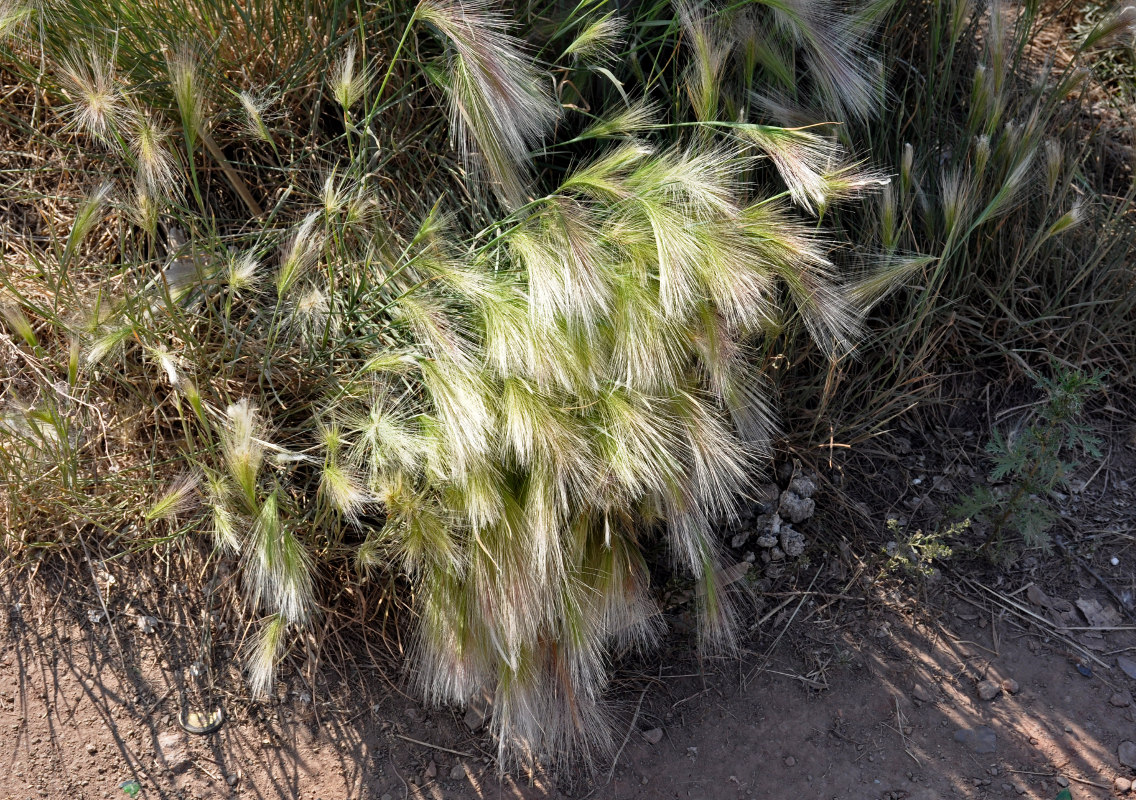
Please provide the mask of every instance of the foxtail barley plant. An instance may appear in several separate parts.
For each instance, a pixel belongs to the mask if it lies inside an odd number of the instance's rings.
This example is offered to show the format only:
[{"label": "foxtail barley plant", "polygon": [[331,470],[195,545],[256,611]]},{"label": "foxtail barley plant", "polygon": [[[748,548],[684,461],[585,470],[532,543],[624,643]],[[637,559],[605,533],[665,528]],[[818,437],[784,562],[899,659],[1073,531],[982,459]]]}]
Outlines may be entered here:
[{"label": "foxtail barley plant", "polygon": [[[6,23],[5,68],[47,98],[45,144],[73,158],[83,183],[109,177],[44,244],[24,243],[5,283],[8,327],[42,366],[44,381],[3,405],[4,474],[11,488],[50,457],[62,466],[30,481],[53,502],[34,509],[8,509],[13,549],[34,545],[45,520],[88,520],[94,531],[116,529],[143,485],[150,495],[137,522],[166,545],[202,542],[239,566],[244,612],[260,621],[242,649],[252,690],[267,692],[288,645],[324,612],[331,574],[397,588],[414,614],[408,673],[428,702],[462,704],[486,686],[494,694],[492,725],[504,758],[593,755],[611,743],[602,700],[613,651],[651,647],[663,629],[644,552],[661,539],[674,569],[697,582],[701,644],[731,649],[739,610],[725,580],[716,523],[728,517],[769,456],[774,416],[763,364],[776,337],[801,329],[832,359],[854,348],[868,307],[927,261],[904,257],[893,242],[883,258],[866,242],[840,242],[855,258],[839,258],[828,215],[890,182],[852,158],[827,122],[875,115],[882,79],[866,48],[886,3],[849,11],[824,3],[653,6],[630,18],[594,1],[563,15],[550,3],[520,17],[483,0],[424,0],[414,7],[321,0],[302,20],[290,3],[260,0],[239,17],[224,3],[61,2],[27,7]],[[131,406],[146,423],[140,441],[106,445]],[[66,376],[66,393],[47,385],[54,371]],[[1018,196],[1009,176],[1003,205]]]}]

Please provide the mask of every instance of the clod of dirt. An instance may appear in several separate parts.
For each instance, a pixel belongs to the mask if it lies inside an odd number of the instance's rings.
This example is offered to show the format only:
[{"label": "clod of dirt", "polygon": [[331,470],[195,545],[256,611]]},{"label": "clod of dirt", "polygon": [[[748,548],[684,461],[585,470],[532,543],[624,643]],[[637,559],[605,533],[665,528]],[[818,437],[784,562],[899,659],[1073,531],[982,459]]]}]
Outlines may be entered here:
[{"label": "clod of dirt", "polygon": [[1117,664],[1122,671],[1131,679],[1136,680],[1136,662],[1125,656],[1118,656],[1117,660]]},{"label": "clod of dirt", "polygon": [[653,745],[657,744],[663,739],[663,730],[660,728],[653,728],[642,733],[643,738],[649,743]]},{"label": "clod of dirt", "polygon": [[755,501],[763,514],[771,513],[775,508],[779,498],[780,491],[775,483],[763,483],[756,488],[755,495]]},{"label": "clod of dirt", "polygon": [[1010,677],[1001,681],[1001,688],[1003,692],[1010,695],[1017,694],[1020,690],[1020,686],[1018,682]]},{"label": "clod of dirt", "polygon": [[1130,693],[1126,688],[1110,695],[1108,702],[1112,705],[1119,708],[1124,708],[1129,707],[1132,703],[1132,697]]},{"label": "clod of dirt", "polygon": [[138,626],[143,633],[149,635],[155,633],[158,620],[152,616],[140,615],[137,619]]},{"label": "clod of dirt", "polygon": [[1119,794],[1124,794],[1130,791],[1132,787],[1132,783],[1129,779],[1122,777],[1116,777],[1113,786],[1115,791]]},{"label": "clod of dirt", "polygon": [[932,694],[926,687],[921,684],[915,684],[912,689],[912,696],[917,700],[924,703],[928,703],[932,702],[933,698]]},{"label": "clod of dirt", "polygon": [[811,517],[815,511],[815,502],[811,498],[803,497],[791,490],[786,490],[781,496],[778,511],[779,515],[795,524],[801,523]]},{"label": "clod of dirt", "polygon": [[796,558],[803,554],[806,545],[806,541],[803,535],[788,526],[782,526],[779,538],[781,548],[788,557],[792,558]]},{"label": "clod of dirt", "polygon": [[982,700],[988,701],[992,700],[1002,692],[1002,686],[990,680],[983,680],[978,683],[976,688],[979,696]]},{"label": "clod of dirt", "polygon": [[1118,760],[1123,765],[1132,768],[1136,768],[1136,743],[1127,740],[1120,743],[1118,747]]},{"label": "clod of dirt", "polygon": [[812,498],[816,491],[816,484],[812,479],[804,475],[798,475],[792,479],[788,485],[787,490],[794,493],[800,497],[805,499]]},{"label": "clod of dirt", "polygon": [[762,536],[757,539],[757,545],[761,548],[766,549],[770,549],[778,545],[778,537],[772,534],[768,534]]},{"label": "clod of dirt", "polygon": [[963,744],[978,754],[988,754],[996,751],[997,736],[994,730],[987,726],[979,726],[972,729],[963,728],[957,730],[953,736],[954,740]]}]

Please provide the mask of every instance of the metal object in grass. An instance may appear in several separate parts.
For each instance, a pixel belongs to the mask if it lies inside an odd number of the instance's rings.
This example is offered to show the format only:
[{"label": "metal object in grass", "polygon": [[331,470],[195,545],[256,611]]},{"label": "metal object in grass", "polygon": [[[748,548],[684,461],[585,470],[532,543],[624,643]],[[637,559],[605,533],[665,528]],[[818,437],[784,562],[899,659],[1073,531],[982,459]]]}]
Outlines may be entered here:
[{"label": "metal object in grass", "polygon": [[220,730],[226,720],[223,708],[219,704],[209,711],[190,711],[183,692],[178,718],[178,722],[181,728],[189,733],[197,735],[210,735]]}]

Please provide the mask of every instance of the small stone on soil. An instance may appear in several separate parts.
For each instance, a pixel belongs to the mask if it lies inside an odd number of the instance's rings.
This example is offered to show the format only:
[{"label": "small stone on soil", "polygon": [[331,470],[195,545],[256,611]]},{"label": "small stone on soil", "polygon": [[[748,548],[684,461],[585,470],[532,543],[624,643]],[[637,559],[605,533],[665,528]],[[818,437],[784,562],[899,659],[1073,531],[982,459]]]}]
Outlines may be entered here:
[{"label": "small stone on soil", "polygon": [[1063,776],[1056,776],[1055,781],[1059,786],[1064,787],[1069,787],[1069,780]]},{"label": "small stone on soil", "polygon": [[997,736],[994,730],[987,726],[979,726],[973,729],[958,729],[953,736],[954,740],[967,746],[974,752],[980,754],[987,754],[995,752],[996,748]]},{"label": "small stone on soil", "polygon": [[1117,664],[1124,673],[1131,679],[1136,680],[1136,662],[1131,659],[1124,656],[1118,656],[1117,660]]},{"label": "small stone on soil", "polygon": [[226,778],[226,783],[231,787],[236,785],[240,777],[235,773],[231,773]]},{"label": "small stone on soil", "polygon": [[1006,678],[1001,683],[1001,690],[1007,694],[1017,694],[1020,689],[1019,683],[1015,680],[1011,678]]},{"label": "small stone on soil", "polygon": [[437,775],[437,764],[432,759],[429,763],[425,771],[425,777],[428,779],[434,779]]},{"label": "small stone on soil", "polygon": [[97,746],[91,742],[86,745],[86,750],[88,754],[94,756],[97,752]]},{"label": "small stone on soil", "polygon": [[1132,787],[1132,783],[1129,779],[1122,777],[1115,778],[1113,786],[1115,791],[1121,795],[1130,791]]},{"label": "small stone on soil", "polygon": [[1127,740],[1120,743],[1118,747],[1118,759],[1121,764],[1132,768],[1136,768],[1136,743]]},{"label": "small stone on soil", "polygon": [[915,684],[912,690],[912,696],[917,700],[921,702],[928,703],[933,700],[933,696],[927,688],[921,684]]},{"label": "small stone on soil", "polygon": [[1130,693],[1126,688],[1110,695],[1108,702],[1112,705],[1120,708],[1129,707],[1132,703],[1132,698]]},{"label": "small stone on soil", "polygon": [[460,780],[466,777],[466,772],[463,764],[460,763],[451,768],[449,775],[451,780]]},{"label": "small stone on soil", "polygon": [[663,730],[660,728],[654,728],[643,732],[642,736],[647,742],[653,745],[659,743],[663,737]]},{"label": "small stone on soil", "polygon": [[790,767],[794,767],[796,764],[796,760],[793,756],[789,756],[784,759],[785,766]]},{"label": "small stone on soil", "polygon": [[998,684],[989,680],[985,680],[977,683],[977,689],[979,697],[983,700],[991,701],[1001,693],[1002,687]]}]

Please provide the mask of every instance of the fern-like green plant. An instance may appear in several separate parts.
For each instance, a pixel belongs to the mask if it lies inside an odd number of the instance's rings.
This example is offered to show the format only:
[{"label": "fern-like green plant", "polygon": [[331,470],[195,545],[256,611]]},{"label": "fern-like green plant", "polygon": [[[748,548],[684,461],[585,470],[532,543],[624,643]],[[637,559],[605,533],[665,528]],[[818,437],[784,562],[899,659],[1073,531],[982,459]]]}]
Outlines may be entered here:
[{"label": "fern-like green plant", "polygon": [[1066,455],[1080,452],[1094,458],[1100,458],[1099,441],[1083,419],[1084,404],[1101,386],[1102,375],[1095,373],[1089,374],[1058,366],[1054,378],[1038,377],[1037,388],[1046,395],[1027,425],[1007,435],[995,429],[985,449],[992,461],[987,486],[978,486],[956,506],[953,514],[974,519],[986,526],[987,534],[981,550],[994,550],[1005,545],[1006,533],[1017,534],[1025,547],[1050,549],[1048,532],[1056,516],[1049,503],[1050,493],[1065,485],[1079,464],[1076,460],[1064,461]]}]

